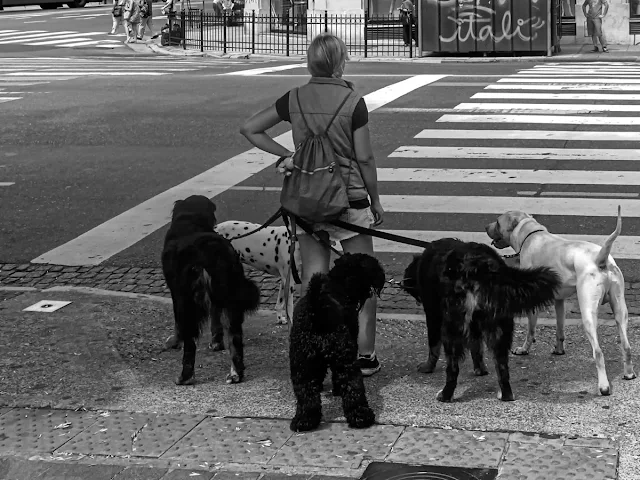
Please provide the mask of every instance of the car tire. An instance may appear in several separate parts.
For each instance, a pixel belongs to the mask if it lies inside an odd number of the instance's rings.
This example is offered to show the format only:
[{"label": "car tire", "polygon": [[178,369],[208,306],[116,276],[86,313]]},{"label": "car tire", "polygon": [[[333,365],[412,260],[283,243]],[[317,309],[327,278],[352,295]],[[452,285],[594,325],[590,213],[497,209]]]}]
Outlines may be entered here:
[{"label": "car tire", "polygon": [[44,10],[55,9],[62,5],[58,4],[40,4],[40,8]]},{"label": "car tire", "polygon": [[82,8],[86,5],[87,1],[88,0],[75,0],[72,2],[67,3],[67,6],[70,8]]}]

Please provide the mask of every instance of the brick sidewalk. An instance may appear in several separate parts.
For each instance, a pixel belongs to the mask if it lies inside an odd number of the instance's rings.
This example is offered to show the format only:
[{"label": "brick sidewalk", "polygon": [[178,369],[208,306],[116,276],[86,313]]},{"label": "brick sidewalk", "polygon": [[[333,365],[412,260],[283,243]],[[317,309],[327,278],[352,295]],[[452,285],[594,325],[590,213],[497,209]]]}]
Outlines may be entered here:
[{"label": "brick sidewalk", "polygon": [[271,480],[290,478],[297,480],[320,479],[328,476],[358,478],[372,462],[482,469],[483,477],[510,480],[542,478],[579,478],[602,480],[617,478],[618,446],[610,439],[531,435],[523,433],[472,431],[392,425],[376,425],[368,429],[355,430],[340,422],[324,423],[314,432],[298,434],[289,431],[289,419],[235,418],[201,415],[141,413],[137,412],[1,408],[0,415],[0,477],[13,479],[34,479],[90,478],[94,480],[156,479],[171,480],[194,478],[210,479]]},{"label": "brick sidewalk", "polygon": [[[97,288],[115,291],[148,294],[170,297],[160,268],[147,268],[104,266],[89,266],[77,267],[36,264],[0,264],[0,287],[33,287],[39,289],[44,289],[56,286],[77,286]],[[378,304],[379,313],[423,314],[422,308],[416,304],[415,300],[400,289],[397,284],[388,284]],[[261,288],[261,309],[274,309],[279,286],[277,278],[245,267],[248,274]],[[625,295],[630,316],[640,315],[640,282],[626,282]],[[574,296],[568,299],[566,310],[568,318],[579,318],[579,310]],[[610,307],[600,309],[600,317],[604,319],[613,319]],[[554,316],[550,308],[545,316]]]}]

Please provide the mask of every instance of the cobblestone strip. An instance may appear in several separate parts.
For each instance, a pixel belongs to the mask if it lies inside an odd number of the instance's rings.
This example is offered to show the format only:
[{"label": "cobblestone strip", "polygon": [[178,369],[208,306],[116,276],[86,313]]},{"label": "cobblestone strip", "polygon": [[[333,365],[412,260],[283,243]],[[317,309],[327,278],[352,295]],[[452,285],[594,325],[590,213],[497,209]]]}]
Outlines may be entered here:
[{"label": "cobblestone strip", "polygon": [[[83,286],[123,292],[140,293],[170,297],[160,268],[149,268],[102,266],[86,266],[78,267],[36,264],[0,264],[0,287],[33,287],[39,289],[44,289],[54,286]],[[385,288],[378,303],[378,312],[385,313],[422,314],[423,310],[415,301],[394,283]],[[261,288],[261,308],[274,308],[279,286],[279,279],[245,267],[247,273]],[[640,315],[640,282],[632,283],[626,282],[625,287],[626,300],[630,316]],[[578,313],[577,301],[570,297],[567,308],[568,316]],[[602,309],[601,319],[613,319],[609,307]],[[14,292],[1,292],[0,301],[11,298]],[[549,316],[555,315],[549,309]]]}]

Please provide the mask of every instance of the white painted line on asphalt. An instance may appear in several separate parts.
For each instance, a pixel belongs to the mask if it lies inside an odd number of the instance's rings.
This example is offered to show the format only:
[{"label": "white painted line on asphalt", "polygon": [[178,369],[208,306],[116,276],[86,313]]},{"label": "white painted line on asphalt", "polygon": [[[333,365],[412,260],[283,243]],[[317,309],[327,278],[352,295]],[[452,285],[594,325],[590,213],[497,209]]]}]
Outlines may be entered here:
[{"label": "white painted line on asphalt", "polygon": [[[507,107],[509,108],[466,108],[468,105],[481,105],[481,104],[460,104],[454,108],[433,108],[411,107],[393,107],[381,109],[381,112],[388,113],[421,113],[425,114],[436,113],[474,113],[478,112],[508,114],[508,113],[521,114],[540,114],[542,110],[534,108],[519,108],[516,103],[507,105],[515,105],[515,108]],[[585,105],[585,107],[566,110],[560,109],[553,109],[554,115],[566,115],[581,114],[586,115],[594,112]],[[463,105],[465,108],[460,108]]]},{"label": "white painted line on asphalt", "polygon": [[0,97],[0,103],[4,103],[9,101],[18,100],[24,97]]},{"label": "white painted line on asphalt", "polygon": [[594,84],[562,85],[540,84],[529,84],[525,85],[507,84],[495,84],[484,87],[487,90],[548,90],[573,91],[582,91],[582,90],[591,92],[600,90],[601,91],[638,91],[639,89],[638,85],[620,85]]},{"label": "white painted line on asphalt", "polygon": [[3,35],[9,33],[16,32],[19,30],[0,30],[0,35]]},{"label": "white painted line on asphalt", "polygon": [[4,31],[8,33],[0,33],[0,39],[7,38],[8,38],[17,34],[22,35],[34,34],[43,33],[47,33],[47,31],[38,30],[30,31],[20,31],[13,30],[9,31]]},{"label": "white painted line on asphalt", "polygon": [[234,72],[223,73],[218,75],[252,76],[259,75],[265,73],[269,73],[299,68],[306,68],[306,63],[301,64],[292,64],[284,65],[269,67],[258,68],[240,71]]},{"label": "white painted line on asphalt", "polygon": [[413,158],[436,159],[501,159],[524,160],[589,160],[608,161],[612,160],[633,161],[640,161],[640,149],[618,149],[544,148],[496,147],[486,147],[464,146],[456,147],[411,145],[413,146],[400,146],[390,154],[388,158]]},{"label": "white painted line on asphalt", "polygon": [[640,78],[636,79],[624,79],[608,78],[604,79],[596,78],[589,78],[587,82],[585,82],[585,78],[555,78],[550,80],[549,78],[518,78],[512,77],[510,78],[503,78],[498,80],[498,82],[505,83],[579,83],[592,83],[596,84],[600,83],[630,84],[640,83]]},{"label": "white painted line on asphalt", "polygon": [[[71,47],[82,46],[95,45],[100,43],[102,41],[98,40],[92,40],[94,41],[89,40],[91,41],[83,41],[72,43],[67,43],[63,45],[58,45],[56,46],[63,47]],[[109,47],[113,47],[111,46],[109,45]]]},{"label": "white painted line on asphalt", "polygon": [[[489,244],[490,240],[485,232],[436,231],[410,230],[381,230],[386,232],[420,240],[430,242],[443,238],[457,238],[463,241]],[[614,243],[611,255],[616,259],[640,259],[640,236],[619,236]],[[375,253],[417,253],[422,252],[422,248],[381,239],[373,237]],[[559,232],[554,232],[568,240],[575,241],[585,241],[594,243],[598,245],[603,245],[608,235],[577,235],[563,234]],[[510,248],[497,251],[504,255],[516,253]],[[609,230],[613,231],[616,224],[612,224]],[[486,223],[495,219],[490,217]],[[499,214],[504,212],[500,210]]]},{"label": "white painted line on asphalt", "polygon": [[604,171],[582,170],[535,170],[513,169],[446,169],[408,168],[377,168],[378,181],[393,182],[439,182],[478,183],[498,183],[508,185],[513,183],[538,184],[608,185],[640,185],[640,171]]},{"label": "white painted line on asphalt", "polygon": [[[38,72],[22,72],[14,74],[23,77],[28,77],[32,76],[45,78],[49,76],[65,78],[69,75],[76,76],[131,76],[155,76],[168,75],[170,72],[143,72],[127,71],[115,72],[104,70],[106,71],[75,71],[63,73],[59,72],[40,71]],[[5,74],[8,76],[15,75],[13,74]]]},{"label": "white painted line on asphalt", "polygon": [[518,92],[514,93],[510,92],[501,92],[497,93],[489,92],[480,92],[473,95],[471,99],[527,99],[550,100],[602,100],[625,101],[640,101],[640,95],[634,94],[615,94],[574,93],[542,93],[532,92],[524,93]]},{"label": "white painted line on asphalt", "polygon": [[17,82],[19,83],[13,82],[3,82],[1,75],[0,77],[0,87],[6,87],[25,86],[40,85],[42,84],[49,83],[48,81],[46,82]]},{"label": "white painted line on asphalt", "polygon": [[447,114],[439,118],[436,122],[461,123],[500,123],[541,124],[566,124],[595,126],[604,125],[640,125],[640,117],[598,117],[590,116],[536,115],[463,115]]},{"label": "white painted line on asphalt", "polygon": [[503,139],[526,140],[547,140],[580,141],[613,141],[640,142],[640,132],[598,131],[599,132],[583,131],[518,130],[475,130],[441,129],[424,129],[413,138],[430,139],[442,139],[469,140],[473,139],[494,140]]},{"label": "white painted line on asphalt", "polygon": [[15,184],[15,182],[0,182],[0,187],[6,187],[11,186]]},{"label": "white painted line on asphalt", "polygon": [[96,34],[96,33],[88,34],[90,33],[81,33],[63,32],[58,33],[54,33],[38,34],[19,37],[20,38],[13,37],[9,40],[5,41],[5,40],[0,41],[0,45],[12,44],[21,43],[25,43],[29,41],[46,40],[78,37],[80,36]]},{"label": "white painted line on asphalt", "polygon": [[38,20],[36,21],[28,21],[22,22],[25,24],[42,23],[47,23],[47,20]]},{"label": "white painted line on asphalt", "polygon": [[614,112],[640,112],[640,105],[600,104],[563,104],[559,103],[555,104],[551,103],[547,104],[541,103],[461,103],[453,108],[459,110],[510,110],[514,109],[521,110],[540,110],[555,111],[559,110],[568,111]]},{"label": "white painted line on asphalt", "polygon": [[[49,40],[40,42],[30,43],[25,43],[25,45],[31,46],[50,45],[65,44],[70,42],[71,41],[90,41],[91,39],[87,37],[88,38],[84,38],[80,37],[81,38],[69,39],[69,38],[54,40]],[[64,72],[59,72],[62,73]]]},{"label": "white painted line on asphalt", "polygon": [[[277,158],[256,148],[252,148],[144,202],[58,247],[32,260],[33,263],[46,263],[62,265],[96,265],[138,242],[168,223],[173,203],[177,200],[193,194],[201,194],[212,198],[267,168],[273,167]],[[370,112],[419,88],[441,79],[445,75],[418,75],[375,91],[364,96]],[[277,141],[291,149],[293,141],[290,130],[276,137]]]},{"label": "white painted line on asphalt", "polygon": [[622,206],[622,213],[625,218],[640,217],[640,203],[636,200],[617,199],[613,200],[584,198],[537,198],[478,196],[445,196],[413,195],[381,195],[381,202],[387,212],[418,213],[443,213],[494,214],[498,215],[508,210],[517,210],[524,211],[532,215],[555,215],[592,217],[594,216],[615,218],[618,205]]},{"label": "white painted line on asphalt", "polygon": [[530,191],[518,191],[516,195],[525,196],[537,196],[560,197],[598,197],[621,198],[637,198],[640,194],[628,192],[573,192],[575,191],[567,192],[558,192],[546,191],[542,192]]}]

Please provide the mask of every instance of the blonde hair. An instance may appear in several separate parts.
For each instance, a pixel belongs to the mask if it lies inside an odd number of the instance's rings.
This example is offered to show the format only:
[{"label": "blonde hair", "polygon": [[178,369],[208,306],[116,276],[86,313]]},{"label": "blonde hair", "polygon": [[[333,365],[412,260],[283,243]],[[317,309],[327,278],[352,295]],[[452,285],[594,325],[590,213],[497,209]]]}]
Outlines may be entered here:
[{"label": "blonde hair", "polygon": [[342,76],[345,64],[348,57],[347,48],[342,39],[328,32],[323,32],[316,36],[309,45],[307,52],[307,67],[312,76],[317,77],[334,77],[338,78]]}]

